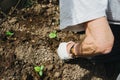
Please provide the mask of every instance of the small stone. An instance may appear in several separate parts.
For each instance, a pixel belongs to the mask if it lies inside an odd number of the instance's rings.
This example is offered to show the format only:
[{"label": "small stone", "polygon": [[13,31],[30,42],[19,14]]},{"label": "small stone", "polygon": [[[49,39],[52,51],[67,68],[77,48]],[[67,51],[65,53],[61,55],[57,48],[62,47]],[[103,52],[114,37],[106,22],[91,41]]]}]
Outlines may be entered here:
[{"label": "small stone", "polygon": [[55,66],[56,69],[59,69],[59,66]]},{"label": "small stone", "polygon": [[3,51],[3,48],[0,48],[0,52]]},{"label": "small stone", "polygon": [[22,80],[26,80],[27,79],[27,75],[25,74],[23,75],[22,76]]},{"label": "small stone", "polygon": [[53,69],[53,65],[48,65],[47,68],[48,71],[51,71]]},{"label": "small stone", "polygon": [[17,19],[15,17],[11,19],[10,18],[9,23],[13,23],[17,22]]},{"label": "small stone", "polygon": [[31,17],[29,21],[32,22],[33,20],[32,21]]},{"label": "small stone", "polygon": [[55,72],[54,77],[58,77],[57,78],[61,75],[60,74],[59,72]]},{"label": "small stone", "polygon": [[38,15],[40,13],[41,9],[41,5],[39,4],[34,7],[34,12]]},{"label": "small stone", "polygon": [[29,44],[29,42],[26,42],[26,44]]},{"label": "small stone", "polygon": [[13,40],[17,40],[17,38],[13,38]]},{"label": "small stone", "polygon": [[34,43],[35,41],[36,40],[32,40],[30,41]]}]

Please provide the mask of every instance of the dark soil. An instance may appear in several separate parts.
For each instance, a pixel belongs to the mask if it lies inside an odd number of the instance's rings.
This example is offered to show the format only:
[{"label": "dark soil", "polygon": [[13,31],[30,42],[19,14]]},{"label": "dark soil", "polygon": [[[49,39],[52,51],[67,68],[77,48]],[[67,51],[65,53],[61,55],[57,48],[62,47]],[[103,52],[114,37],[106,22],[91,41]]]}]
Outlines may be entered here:
[{"label": "dark soil", "polygon": [[[56,51],[58,46],[60,42],[73,40],[74,41],[82,41],[84,34],[78,34],[71,32],[66,32],[59,30],[59,10],[58,3],[55,2],[51,3],[47,3],[40,1],[36,4],[29,8],[25,8],[18,11],[19,10],[17,10],[3,22],[0,26],[0,80],[114,80],[113,77],[107,77],[106,72],[106,71],[103,64],[96,64],[88,60],[81,58],[80,58],[65,62],[59,59],[59,58]],[[43,72],[44,72],[43,76],[41,77],[35,72],[34,67],[35,66],[41,66],[39,65],[44,65],[45,67]],[[57,38],[53,39],[50,39],[48,35],[49,35],[49,33],[53,31],[56,30],[57,32]],[[10,31],[14,33],[14,35],[8,37],[5,33],[6,31]]]}]

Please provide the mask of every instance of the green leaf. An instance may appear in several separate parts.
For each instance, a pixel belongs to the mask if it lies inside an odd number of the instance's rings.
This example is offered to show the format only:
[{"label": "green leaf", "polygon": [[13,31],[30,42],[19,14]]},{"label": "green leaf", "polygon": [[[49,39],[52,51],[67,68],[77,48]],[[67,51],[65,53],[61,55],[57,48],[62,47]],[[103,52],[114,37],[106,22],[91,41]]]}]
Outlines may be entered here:
[{"label": "green leaf", "polygon": [[6,34],[7,36],[11,36],[15,33],[13,33],[9,31],[7,31]]},{"label": "green leaf", "polygon": [[40,71],[39,74],[41,76],[43,76],[43,71]]},{"label": "green leaf", "polygon": [[58,32],[54,31],[49,34],[49,38],[56,38],[57,37],[57,33]]},{"label": "green leaf", "polygon": [[41,67],[37,66],[35,68],[34,66],[34,70],[37,72],[40,72],[41,71]]},{"label": "green leaf", "polygon": [[40,67],[41,72],[44,68],[44,66],[42,64]]}]

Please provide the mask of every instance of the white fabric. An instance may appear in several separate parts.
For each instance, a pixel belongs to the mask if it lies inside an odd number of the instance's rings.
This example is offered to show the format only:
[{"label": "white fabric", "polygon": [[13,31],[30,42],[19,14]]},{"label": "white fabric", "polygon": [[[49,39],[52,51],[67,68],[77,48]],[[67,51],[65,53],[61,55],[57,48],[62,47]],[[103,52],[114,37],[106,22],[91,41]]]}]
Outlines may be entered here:
[{"label": "white fabric", "polygon": [[116,80],[120,80],[120,74],[119,74]]},{"label": "white fabric", "polygon": [[120,0],[108,0],[108,6],[107,10],[106,14],[107,12],[107,17],[109,21],[110,24],[113,24],[120,25]]},{"label": "white fabric", "polygon": [[60,44],[57,51],[59,57],[63,60],[72,59],[72,58],[68,52],[67,51],[67,44],[69,43],[64,42],[62,43],[60,43]]},{"label": "white fabric", "polygon": [[72,26],[76,25],[81,24],[90,20],[91,20],[104,16],[106,16],[106,12],[105,14],[106,11],[108,0],[60,0],[60,29],[64,29],[68,27],[68,26]]}]

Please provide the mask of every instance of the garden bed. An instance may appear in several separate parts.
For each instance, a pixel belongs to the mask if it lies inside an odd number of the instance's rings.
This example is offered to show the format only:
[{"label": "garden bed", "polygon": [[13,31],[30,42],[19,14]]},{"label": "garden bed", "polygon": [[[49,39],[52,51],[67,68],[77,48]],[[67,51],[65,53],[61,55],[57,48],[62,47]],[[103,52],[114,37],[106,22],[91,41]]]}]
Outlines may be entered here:
[{"label": "garden bed", "polygon": [[[104,66],[101,64],[97,64],[97,65],[90,61],[82,58],[80,58],[65,62],[59,59],[59,58],[56,51],[58,46],[60,42],[73,40],[74,41],[82,41],[84,34],[78,34],[71,32],[66,32],[59,30],[59,11],[58,2],[49,3],[41,2],[40,0],[40,2],[34,5],[29,8],[25,8],[18,11],[16,11],[3,22],[0,26],[0,80],[111,80],[106,76],[106,72]],[[40,65],[44,65],[43,74],[44,75],[40,76],[39,75],[34,69],[35,66],[42,66]],[[49,34],[54,31],[56,31],[57,35],[57,37],[55,38],[51,38],[50,39]],[[6,32],[8,31],[14,34],[11,35],[7,35]]]}]

